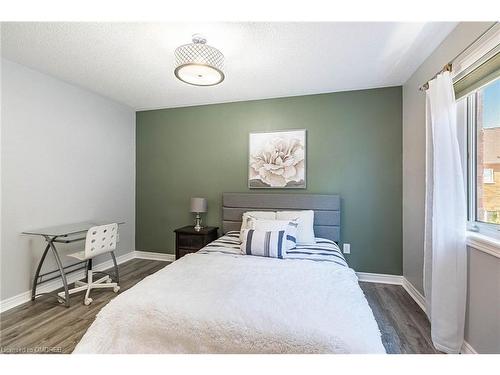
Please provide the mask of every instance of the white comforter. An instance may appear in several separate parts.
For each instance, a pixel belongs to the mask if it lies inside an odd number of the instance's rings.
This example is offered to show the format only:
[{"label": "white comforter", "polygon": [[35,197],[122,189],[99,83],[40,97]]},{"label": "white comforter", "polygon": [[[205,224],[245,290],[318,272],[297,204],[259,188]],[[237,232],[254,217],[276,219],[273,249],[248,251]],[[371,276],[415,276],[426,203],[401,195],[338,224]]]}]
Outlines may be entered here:
[{"label": "white comforter", "polygon": [[385,353],[378,327],[371,310],[357,282],[357,278],[352,269],[334,263],[305,260],[287,260],[219,253],[200,253],[185,256],[145,279],[113,300],[103,308],[73,353]]}]

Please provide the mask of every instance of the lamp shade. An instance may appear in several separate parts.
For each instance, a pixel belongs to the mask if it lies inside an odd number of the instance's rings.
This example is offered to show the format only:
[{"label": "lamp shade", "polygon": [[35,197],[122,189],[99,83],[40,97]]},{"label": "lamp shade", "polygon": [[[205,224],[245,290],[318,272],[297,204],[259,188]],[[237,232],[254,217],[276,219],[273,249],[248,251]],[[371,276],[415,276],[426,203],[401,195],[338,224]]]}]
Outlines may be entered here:
[{"label": "lamp shade", "polygon": [[194,197],[196,198],[191,198],[191,212],[198,213],[202,213],[207,212],[207,199],[205,198]]},{"label": "lamp shade", "polygon": [[221,83],[224,79],[223,67],[224,57],[222,53],[217,49],[206,44],[206,39],[199,34],[195,34],[192,39],[193,43],[180,46],[175,51],[176,67],[174,71],[175,76],[180,80],[186,83],[197,86],[212,86]]}]

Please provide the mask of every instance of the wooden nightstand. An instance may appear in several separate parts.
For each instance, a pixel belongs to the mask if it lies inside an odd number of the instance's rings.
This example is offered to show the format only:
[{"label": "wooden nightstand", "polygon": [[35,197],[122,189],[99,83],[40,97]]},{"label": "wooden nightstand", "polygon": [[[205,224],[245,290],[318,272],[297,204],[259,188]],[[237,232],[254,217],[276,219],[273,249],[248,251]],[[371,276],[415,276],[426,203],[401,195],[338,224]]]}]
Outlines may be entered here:
[{"label": "wooden nightstand", "polygon": [[190,253],[194,253],[209,243],[217,239],[218,237],[217,230],[218,232],[218,227],[203,227],[199,232],[195,231],[193,226],[184,226],[186,227],[179,228],[174,231],[176,234],[176,260],[183,256]]}]

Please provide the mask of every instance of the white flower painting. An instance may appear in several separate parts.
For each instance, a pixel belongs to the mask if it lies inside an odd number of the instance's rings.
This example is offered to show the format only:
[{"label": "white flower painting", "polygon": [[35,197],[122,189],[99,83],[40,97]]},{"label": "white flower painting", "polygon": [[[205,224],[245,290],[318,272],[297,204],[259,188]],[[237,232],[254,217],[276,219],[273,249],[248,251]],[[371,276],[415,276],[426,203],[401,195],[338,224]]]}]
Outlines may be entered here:
[{"label": "white flower painting", "polygon": [[282,131],[255,133],[250,133],[249,150],[249,188],[306,188],[306,130],[287,130]]}]

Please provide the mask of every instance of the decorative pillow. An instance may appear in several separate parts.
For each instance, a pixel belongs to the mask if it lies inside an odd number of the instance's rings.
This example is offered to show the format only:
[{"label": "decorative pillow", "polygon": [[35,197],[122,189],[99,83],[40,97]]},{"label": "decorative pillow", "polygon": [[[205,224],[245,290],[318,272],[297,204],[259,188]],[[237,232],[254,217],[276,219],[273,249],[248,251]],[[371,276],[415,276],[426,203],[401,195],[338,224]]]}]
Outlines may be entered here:
[{"label": "decorative pillow", "polygon": [[296,247],[296,240],[297,234],[298,222],[293,220],[274,220],[256,219],[252,219],[249,223],[250,227],[248,228],[263,231],[269,231],[284,230],[285,232],[286,245],[287,251]]},{"label": "decorative pillow", "polygon": [[245,229],[252,229],[249,225],[249,220],[257,218],[258,219],[267,219],[272,220],[276,219],[276,212],[272,211],[248,211],[242,214],[242,224],[240,230],[240,241],[243,241],[242,234]]},{"label": "decorative pillow", "polygon": [[276,220],[296,220],[298,224],[297,231],[297,244],[301,245],[304,244],[312,244],[316,243],[314,231],[313,227],[314,221],[314,210],[305,210],[301,211],[280,211],[276,212]]},{"label": "decorative pillow", "polygon": [[298,223],[297,221],[293,220],[291,222],[290,220],[286,231],[286,236],[287,250],[295,249],[297,244]]},{"label": "decorative pillow", "polygon": [[285,237],[285,230],[269,231],[264,231],[252,229],[245,229],[243,232],[243,241],[240,247],[242,254],[283,259],[286,252]]}]

